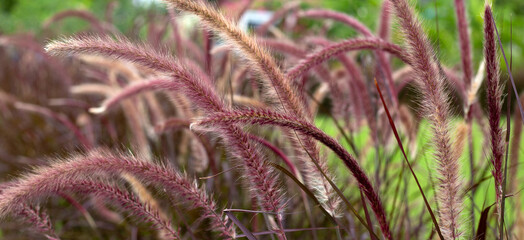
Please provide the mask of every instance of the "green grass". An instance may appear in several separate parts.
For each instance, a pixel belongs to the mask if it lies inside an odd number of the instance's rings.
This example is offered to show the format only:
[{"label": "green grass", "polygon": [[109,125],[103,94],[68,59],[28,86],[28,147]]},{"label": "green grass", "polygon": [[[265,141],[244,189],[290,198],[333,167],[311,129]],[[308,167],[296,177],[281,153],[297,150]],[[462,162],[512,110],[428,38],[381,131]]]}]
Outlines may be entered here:
[{"label": "green grass", "polygon": [[[417,219],[421,212],[426,210],[423,204],[423,200],[412,176],[409,171],[394,139],[385,146],[379,146],[379,159],[384,169],[384,162],[389,161],[387,175],[391,181],[387,183],[382,182],[380,186],[380,193],[386,210],[390,216],[389,220],[393,222],[398,209],[404,209],[404,204],[408,204],[410,211],[410,219]],[[490,147],[488,142],[484,142],[484,137],[479,125],[475,124],[473,128],[474,161],[477,168],[475,175],[475,183],[484,178],[489,178],[479,183],[474,196],[475,210],[475,219],[472,223],[470,216],[472,203],[468,194],[465,198],[464,205],[464,225],[466,231],[470,231],[472,224],[478,225],[481,212],[485,207],[495,202],[494,185],[491,175],[491,164],[489,160]],[[416,149],[411,149],[405,136],[400,127],[400,123],[396,123],[409,159],[429,201],[436,215],[438,213],[434,196],[435,192],[429,179],[433,178],[436,184],[436,169],[431,142],[431,134],[430,127],[427,121],[422,121],[420,125],[416,141]],[[369,129],[361,126],[358,130],[346,133],[351,136],[355,144],[362,154],[358,160],[372,181],[376,182],[374,176],[377,164],[375,147],[370,142]],[[359,196],[354,192],[359,190],[354,181],[348,182],[347,179],[352,179],[349,172],[335,154],[326,149],[330,169],[334,171],[337,183],[347,196]],[[318,117],[315,122],[317,126],[331,136],[335,137],[349,150],[349,146],[341,135],[330,117]],[[463,178],[464,189],[469,188],[471,174],[467,145],[460,159],[461,171]],[[512,223],[515,219],[513,198],[508,198],[506,205],[506,222]],[[404,170],[395,206],[393,206],[394,198],[399,179],[399,175],[404,167]],[[462,119],[454,119],[451,126],[455,126]],[[429,221],[429,214],[425,214],[425,220]],[[407,201],[404,201],[403,197],[407,195]],[[354,197],[351,201],[356,201],[359,199]],[[522,179],[521,172],[517,179]],[[489,168],[483,173],[485,167]],[[363,151],[366,147],[370,150]],[[505,123],[506,119],[501,121]]]}]

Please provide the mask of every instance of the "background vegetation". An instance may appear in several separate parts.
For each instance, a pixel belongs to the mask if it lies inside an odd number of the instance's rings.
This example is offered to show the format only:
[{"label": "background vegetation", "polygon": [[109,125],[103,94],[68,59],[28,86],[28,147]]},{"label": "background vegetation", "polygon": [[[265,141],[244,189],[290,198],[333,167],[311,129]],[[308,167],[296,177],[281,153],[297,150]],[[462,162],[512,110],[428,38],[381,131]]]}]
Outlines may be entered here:
[{"label": "background vegetation", "polygon": [[[0,5],[0,32],[7,34],[25,32],[41,33],[41,23],[55,14],[66,9],[87,9],[101,19],[105,17],[106,6],[115,0],[70,0],[66,1],[54,0],[1,0]],[[458,65],[461,56],[455,53],[458,49],[455,15],[453,1],[435,0],[417,0],[416,5],[418,12],[425,23],[424,27],[434,44],[440,47],[440,60],[449,65]],[[322,7],[344,12],[356,17],[371,29],[376,29],[381,0],[324,0],[320,1],[312,0],[307,0],[303,2],[303,7]],[[513,1],[495,0],[495,17],[500,26],[501,36],[506,46],[509,47],[510,37],[509,29],[511,20],[513,22],[513,36],[524,36],[524,28],[520,27],[524,25],[524,1]],[[149,11],[165,11],[165,9],[154,4],[141,4],[136,0],[119,0],[114,17],[116,26],[123,32],[128,32],[136,21],[144,21]],[[483,21],[481,13],[484,7],[484,1],[466,1],[466,7],[472,29],[482,29]],[[60,31],[65,35],[85,29],[87,25],[84,21],[72,18],[61,22]],[[524,64],[523,54],[524,38],[514,37],[512,41],[514,49],[513,54],[515,67]],[[336,25],[329,32],[331,38],[342,39],[356,35],[356,31],[343,27],[342,23],[333,23]],[[482,56],[483,31],[472,30],[471,37],[475,56]],[[263,1],[257,0],[253,5],[257,8],[272,10],[280,8],[284,2],[273,0]],[[393,39],[399,39],[398,31],[394,32]]]}]

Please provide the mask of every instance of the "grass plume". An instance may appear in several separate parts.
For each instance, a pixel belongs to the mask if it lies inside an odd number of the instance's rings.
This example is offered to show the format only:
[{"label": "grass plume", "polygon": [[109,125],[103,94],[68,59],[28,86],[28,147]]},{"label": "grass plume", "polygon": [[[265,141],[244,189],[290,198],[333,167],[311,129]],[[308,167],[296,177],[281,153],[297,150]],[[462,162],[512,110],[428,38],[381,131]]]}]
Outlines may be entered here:
[{"label": "grass plume", "polygon": [[437,64],[433,61],[434,57],[433,50],[412,9],[406,0],[392,0],[398,20],[401,26],[407,44],[409,60],[415,71],[418,84],[423,93],[425,114],[429,119],[432,124],[433,132],[433,136],[432,141],[435,148],[435,159],[438,163],[439,181],[438,197],[440,202],[440,217],[442,232],[445,238],[450,239],[458,239],[462,234],[460,219],[460,215],[462,208],[462,196],[460,192],[459,162],[453,152],[451,138],[449,131],[449,114],[448,97],[444,90],[443,79],[438,70]]},{"label": "grass plume", "polygon": [[497,204],[497,208],[500,212],[500,202],[502,199],[503,167],[504,143],[502,130],[500,126],[500,122],[502,107],[502,89],[499,83],[499,70],[497,52],[497,48],[495,36],[495,30],[493,16],[490,6],[486,4],[484,18],[484,35],[485,41],[484,46],[484,51],[486,66],[487,101],[488,109],[488,115],[490,131],[490,140],[492,153],[491,160],[493,167],[492,173],[495,180],[495,184]]}]

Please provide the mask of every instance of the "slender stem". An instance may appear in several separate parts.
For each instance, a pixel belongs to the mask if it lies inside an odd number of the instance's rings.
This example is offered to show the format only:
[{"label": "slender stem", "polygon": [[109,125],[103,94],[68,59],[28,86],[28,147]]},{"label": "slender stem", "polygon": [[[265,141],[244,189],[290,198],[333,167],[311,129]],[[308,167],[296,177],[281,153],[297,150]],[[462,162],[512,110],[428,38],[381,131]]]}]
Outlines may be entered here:
[{"label": "slender stem", "polygon": [[[500,218],[499,235],[499,239],[503,240],[504,230],[504,216],[506,188],[507,186],[507,167],[509,151],[509,147],[511,123],[510,113],[511,105],[511,93],[508,85],[507,114],[507,121],[506,144],[506,151],[505,158],[504,173],[504,177],[502,187],[502,192],[501,207]],[[512,68],[512,41],[510,41],[510,72]],[[510,30],[511,40],[512,38],[512,18],[510,21],[511,26]]]},{"label": "slender stem", "polygon": [[398,144],[403,154],[405,160],[416,182],[420,192],[423,198],[428,211],[430,214],[436,230],[438,234],[441,239],[444,239],[437,221],[435,216],[431,208],[417,177],[408,159],[406,154],[402,143],[400,139],[395,125],[387,107],[377,82],[375,79],[375,84],[377,88],[377,90],[379,94],[390,123],[392,129],[396,137],[397,141]]},{"label": "slender stem", "polygon": [[[506,66],[511,82],[514,92],[516,98],[518,99],[519,97],[518,91],[517,91],[514,79],[507,59],[505,53],[501,40],[496,23],[495,22],[494,17],[492,20],[494,24],[495,29],[497,36],[501,52],[502,52],[503,57],[506,64]],[[524,120],[524,115],[524,110],[520,101],[517,101],[522,119]],[[523,120],[523,125],[524,123],[524,121]]]}]

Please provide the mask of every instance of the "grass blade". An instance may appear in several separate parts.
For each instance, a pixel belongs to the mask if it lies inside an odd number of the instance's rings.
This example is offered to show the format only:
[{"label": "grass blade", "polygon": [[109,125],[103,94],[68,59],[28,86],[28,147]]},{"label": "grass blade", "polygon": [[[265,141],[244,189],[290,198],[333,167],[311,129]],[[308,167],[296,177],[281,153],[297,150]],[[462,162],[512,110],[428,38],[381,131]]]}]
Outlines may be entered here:
[{"label": "grass blade", "polygon": [[482,211],[478,226],[476,235],[474,239],[477,240],[485,240],[486,238],[486,233],[488,217],[489,211],[493,204],[487,207]]},{"label": "grass blade", "polygon": [[385,102],[379,86],[378,85],[377,81],[375,79],[375,85],[379,94],[390,124],[402,153],[407,164],[417,184],[419,190],[422,195],[423,198],[428,211],[429,212],[436,230],[438,235],[439,235],[440,239],[444,239],[437,221],[435,216],[421,186],[417,177],[408,159],[406,154],[402,143],[395,125],[391,116],[388,108]]},{"label": "grass blade", "polygon": [[[493,17],[493,21],[499,44],[506,66],[510,79],[514,92],[516,99],[517,97],[518,100],[519,96],[515,83],[510,67],[510,63],[509,65],[508,62],[501,40],[496,23],[495,22],[494,18]],[[524,110],[520,101],[517,101],[522,119],[524,119]],[[524,120],[523,123],[524,125]]]},{"label": "grass blade", "polygon": [[237,225],[244,234],[249,240],[257,240],[257,239],[247,228],[247,227],[242,224],[234,215],[234,214],[228,211],[224,211],[224,212],[228,217],[229,218]]},{"label": "grass blade", "polygon": [[[506,190],[507,170],[510,141],[511,120],[510,116],[511,104],[511,93],[509,87],[508,88],[507,111],[507,120],[506,145],[506,150],[504,168],[504,178],[502,186],[502,195],[501,210],[500,214],[501,217],[499,231],[499,239],[503,239],[504,231],[504,212],[505,206]],[[510,50],[510,71],[512,67],[512,43],[511,41]],[[512,35],[512,19],[511,22],[511,26],[510,30],[511,34],[509,35]]]},{"label": "grass blade", "polygon": [[[362,190],[360,190],[360,194],[363,207],[366,219],[368,226],[372,226],[372,224],[369,213],[368,214],[367,205],[364,196],[362,192]],[[372,232],[373,231],[370,231],[370,235],[372,240],[376,240],[377,238],[376,239]]]},{"label": "grass blade", "polygon": [[[379,238],[378,237],[374,232],[371,227],[366,224],[365,221],[358,213],[349,201],[344,195],[342,192],[331,179],[329,179],[327,175],[322,170],[318,163],[316,159],[314,159],[312,155],[304,148],[309,157],[313,160],[312,161],[316,166],[322,174],[323,176],[329,183],[343,201],[345,204],[353,213],[363,225],[367,228],[371,235],[372,235],[377,239]],[[362,200],[365,201],[365,199]]]}]

